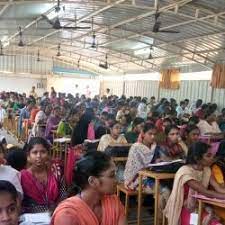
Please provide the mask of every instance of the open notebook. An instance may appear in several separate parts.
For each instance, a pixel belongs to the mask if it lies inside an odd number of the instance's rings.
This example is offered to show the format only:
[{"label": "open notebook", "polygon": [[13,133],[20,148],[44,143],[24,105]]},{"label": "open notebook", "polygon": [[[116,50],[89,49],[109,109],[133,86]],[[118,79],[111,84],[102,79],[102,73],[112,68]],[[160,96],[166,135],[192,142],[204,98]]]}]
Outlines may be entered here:
[{"label": "open notebook", "polygon": [[181,159],[178,159],[178,160],[169,161],[165,162],[154,163],[148,164],[148,167],[152,167],[163,166],[170,165],[176,163],[180,163],[185,162]]},{"label": "open notebook", "polygon": [[51,217],[49,213],[47,212],[45,213],[26,213],[21,215],[20,218],[20,223],[18,224],[23,225],[49,225],[51,220]]}]

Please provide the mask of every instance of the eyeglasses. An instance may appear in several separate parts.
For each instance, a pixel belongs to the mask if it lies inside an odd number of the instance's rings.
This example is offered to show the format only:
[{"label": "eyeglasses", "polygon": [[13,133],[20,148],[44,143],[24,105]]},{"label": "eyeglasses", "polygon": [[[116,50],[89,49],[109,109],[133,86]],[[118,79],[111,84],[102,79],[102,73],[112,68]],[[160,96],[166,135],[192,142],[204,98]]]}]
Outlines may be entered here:
[{"label": "eyeglasses", "polygon": [[100,175],[97,177],[105,177],[111,179],[115,179],[116,177],[116,172],[112,173],[114,174],[106,175]]},{"label": "eyeglasses", "polygon": [[174,136],[176,135],[177,137],[179,135],[178,131],[177,133],[169,133],[169,135]]}]

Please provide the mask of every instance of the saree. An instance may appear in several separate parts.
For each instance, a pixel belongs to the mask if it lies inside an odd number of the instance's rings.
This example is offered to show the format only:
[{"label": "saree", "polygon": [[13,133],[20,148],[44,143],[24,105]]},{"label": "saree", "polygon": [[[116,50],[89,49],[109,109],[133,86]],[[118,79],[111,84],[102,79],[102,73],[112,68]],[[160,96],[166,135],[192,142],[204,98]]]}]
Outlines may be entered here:
[{"label": "saree", "polygon": [[[49,210],[52,208],[54,208],[57,203],[62,197],[62,199],[66,196],[62,196],[65,194],[64,187],[65,189],[65,184],[63,184],[61,177],[59,174],[60,173],[57,167],[57,165],[52,165],[52,169],[48,172],[47,183],[45,184],[42,183],[37,180],[30,171],[26,169],[21,171],[21,183],[24,193],[24,199],[22,204],[24,213],[31,213],[44,212]],[[55,173],[52,171],[53,170],[55,170]]]},{"label": "saree", "polygon": [[188,196],[186,201],[184,201],[185,187],[185,185],[188,181],[193,180],[201,182],[203,186],[207,188],[208,187],[211,175],[211,171],[209,167],[205,167],[202,171],[198,171],[194,169],[189,165],[185,165],[179,169],[175,176],[174,182],[173,189],[166,206],[164,213],[168,220],[168,225],[180,225],[181,221],[180,217],[183,207],[187,208],[190,211],[194,212],[196,207],[196,200],[193,196],[196,192],[190,188]]},{"label": "saree", "polygon": [[58,206],[55,211],[52,217],[51,224],[52,225],[57,225],[57,219],[60,218],[66,214],[67,217],[71,217],[80,225],[118,225],[119,219],[125,215],[123,206],[117,197],[118,196],[112,195],[107,195],[103,197],[102,202],[102,222],[98,221],[97,217],[91,209],[82,199],[77,196],[72,197],[67,199]]}]

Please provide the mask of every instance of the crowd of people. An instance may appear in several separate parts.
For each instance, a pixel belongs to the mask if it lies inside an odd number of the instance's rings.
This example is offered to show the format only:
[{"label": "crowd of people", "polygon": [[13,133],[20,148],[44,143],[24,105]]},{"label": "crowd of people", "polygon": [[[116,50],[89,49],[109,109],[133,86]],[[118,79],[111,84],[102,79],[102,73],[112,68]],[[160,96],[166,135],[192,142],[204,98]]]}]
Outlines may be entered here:
[{"label": "crowd of people", "polygon": [[[114,194],[117,182],[123,182],[125,187],[130,190],[138,190],[138,172],[153,163],[164,162],[179,160],[183,163],[177,172],[173,182],[161,182],[160,187],[160,210],[167,217],[169,225],[189,225],[191,214],[196,211],[197,204],[194,194],[198,193],[208,197],[225,199],[225,143],[224,139],[225,125],[225,108],[220,111],[215,103],[205,103],[200,99],[194,102],[184,98],[178,105],[177,100],[163,98],[157,102],[154,96],[149,99],[137,96],[131,97],[111,95],[109,88],[103,97],[96,96],[92,99],[84,95],[59,93],[52,87],[50,93],[46,92],[39,98],[33,86],[29,95],[12,92],[0,92],[0,224],[34,224],[38,223],[60,225],[93,225],[97,224],[110,225],[123,225],[127,224],[122,203]],[[73,173],[72,184],[66,184],[64,170],[61,165],[51,158],[50,151],[56,137],[71,137],[70,149],[84,144],[87,139],[99,143],[94,151],[86,151],[71,169]],[[225,223],[225,212],[215,208],[206,207],[203,214],[204,225],[219,225]],[[119,163],[115,164],[109,154],[109,146],[127,146],[131,145],[125,164]],[[11,134],[4,130],[4,121],[12,122],[17,115],[18,119],[17,131],[19,139],[24,141],[23,146],[12,142]],[[144,177],[143,188],[146,192],[152,193],[154,186],[154,180]],[[216,151],[212,151],[212,146],[208,143],[209,137],[211,143],[216,142],[218,147]],[[29,126],[29,133],[24,140],[25,126]]]}]

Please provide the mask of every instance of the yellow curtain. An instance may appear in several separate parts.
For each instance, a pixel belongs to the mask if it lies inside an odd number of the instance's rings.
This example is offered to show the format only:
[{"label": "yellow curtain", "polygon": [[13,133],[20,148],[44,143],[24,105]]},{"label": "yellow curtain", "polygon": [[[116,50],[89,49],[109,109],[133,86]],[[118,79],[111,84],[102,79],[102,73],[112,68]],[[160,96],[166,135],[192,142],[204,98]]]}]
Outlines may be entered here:
[{"label": "yellow curtain", "polygon": [[180,70],[176,68],[172,68],[170,69],[162,70],[161,73],[160,87],[164,89],[179,89],[180,87]]},{"label": "yellow curtain", "polygon": [[214,88],[225,88],[225,64],[215,64],[213,70],[211,81],[211,86]]}]

